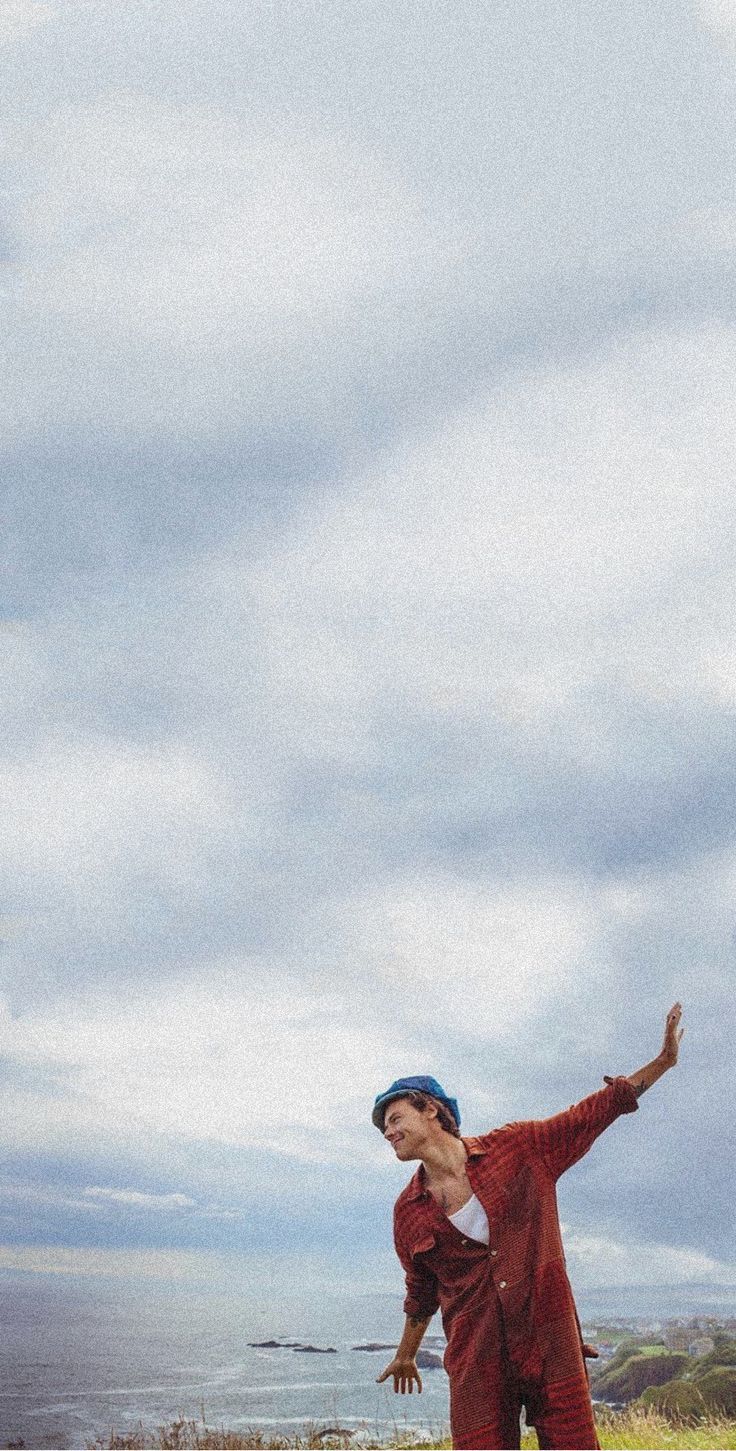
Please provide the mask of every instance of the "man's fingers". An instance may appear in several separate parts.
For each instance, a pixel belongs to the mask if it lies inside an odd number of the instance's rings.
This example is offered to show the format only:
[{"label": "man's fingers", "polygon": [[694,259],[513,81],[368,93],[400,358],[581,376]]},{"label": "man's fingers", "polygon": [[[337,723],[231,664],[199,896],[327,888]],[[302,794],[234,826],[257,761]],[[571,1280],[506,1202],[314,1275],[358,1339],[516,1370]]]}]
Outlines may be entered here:
[{"label": "man's fingers", "polygon": [[380,1374],[376,1378],[376,1383],[380,1384],[392,1377],[394,1385],[394,1392],[403,1394],[407,1393],[413,1393],[413,1385],[416,1380],[418,1392],[422,1391],[422,1380],[417,1370],[409,1371],[390,1365]]}]

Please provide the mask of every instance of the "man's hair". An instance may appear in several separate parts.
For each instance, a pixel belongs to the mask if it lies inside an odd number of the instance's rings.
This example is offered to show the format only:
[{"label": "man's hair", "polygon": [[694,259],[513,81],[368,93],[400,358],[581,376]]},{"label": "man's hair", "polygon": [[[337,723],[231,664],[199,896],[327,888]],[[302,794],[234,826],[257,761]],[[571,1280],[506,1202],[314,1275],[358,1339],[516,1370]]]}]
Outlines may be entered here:
[{"label": "man's hair", "polygon": [[[446,1106],[431,1095],[419,1090],[408,1090],[399,1096],[406,1100],[420,1112],[424,1112],[429,1104],[433,1104],[437,1110],[437,1118],[440,1125],[445,1131],[456,1137],[460,1138],[460,1131],[453,1115]],[[385,1115],[392,1103],[398,1100],[399,1094],[396,1100],[390,1100],[383,1109],[382,1128],[385,1128]]]}]

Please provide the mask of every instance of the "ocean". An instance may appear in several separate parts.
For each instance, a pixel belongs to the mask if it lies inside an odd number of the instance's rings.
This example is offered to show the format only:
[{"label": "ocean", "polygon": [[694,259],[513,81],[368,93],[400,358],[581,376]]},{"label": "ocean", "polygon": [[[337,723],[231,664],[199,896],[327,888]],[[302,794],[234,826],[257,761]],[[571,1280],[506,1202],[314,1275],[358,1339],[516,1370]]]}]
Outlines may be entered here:
[{"label": "ocean", "polygon": [[[328,1293],[301,1299],[298,1292],[270,1307],[262,1298],[194,1285],[174,1285],[4,1272],[0,1274],[0,1446],[22,1439],[29,1448],[83,1448],[99,1438],[106,1444],[112,1428],[123,1434],[142,1424],[150,1429],[182,1416],[233,1429],[259,1428],[295,1433],[309,1421],[365,1429],[388,1438],[395,1426],[436,1429],[448,1421],[447,1380],[442,1369],[424,1371],[422,1396],[395,1396],[392,1385],[376,1385],[376,1377],[391,1358],[391,1353],[353,1350],[362,1341],[395,1341],[403,1323],[400,1296]],[[316,1346],[326,1354],[252,1347],[248,1341],[291,1340]]]},{"label": "ocean", "polygon": [[[396,1396],[390,1385],[377,1386],[375,1378],[391,1357],[391,1351],[369,1352],[352,1348],[368,1341],[395,1342],[403,1321],[400,1294],[350,1293],[341,1286],[300,1294],[297,1280],[288,1294],[269,1297],[262,1287],[207,1285],[2,1271],[0,1275],[0,1447],[22,1439],[29,1448],[84,1448],[99,1439],[107,1445],[111,1429],[128,1433],[141,1424],[150,1430],[181,1416],[236,1430],[257,1428],[294,1434],[309,1421],[342,1426],[389,1440],[396,1428],[438,1431],[448,1424],[448,1387],[443,1369],[426,1370],[422,1396]],[[699,1286],[669,1286],[582,1292],[578,1297],[584,1321],[618,1316],[630,1319],[734,1313],[734,1290]],[[248,1343],[272,1339],[308,1343],[327,1353],[256,1347]],[[424,1344],[441,1352],[439,1317]]]}]

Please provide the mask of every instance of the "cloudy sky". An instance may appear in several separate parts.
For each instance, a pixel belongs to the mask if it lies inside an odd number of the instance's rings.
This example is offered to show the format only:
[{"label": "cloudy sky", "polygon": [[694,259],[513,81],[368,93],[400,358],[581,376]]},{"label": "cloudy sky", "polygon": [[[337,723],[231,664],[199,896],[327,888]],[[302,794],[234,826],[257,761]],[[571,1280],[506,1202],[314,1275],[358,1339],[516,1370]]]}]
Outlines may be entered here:
[{"label": "cloudy sky", "polygon": [[466,0],[126,0],[0,0],[2,93],[3,529],[0,1052],[0,1266],[169,1275],[223,1255],[328,1267],[339,1250],[367,1283],[393,1284],[390,1207],[406,1176],[369,1122],[372,1097],[402,1072],[434,1072],[460,1099],[467,1131],[556,1111],[656,1054],[667,1007],[680,997],[688,1024],[681,1064],[562,1181],[560,1201],[576,1283],[736,1282],[728,1140],[732,1115],[736,748],[734,441],[736,7],[731,0],[470,3]]}]

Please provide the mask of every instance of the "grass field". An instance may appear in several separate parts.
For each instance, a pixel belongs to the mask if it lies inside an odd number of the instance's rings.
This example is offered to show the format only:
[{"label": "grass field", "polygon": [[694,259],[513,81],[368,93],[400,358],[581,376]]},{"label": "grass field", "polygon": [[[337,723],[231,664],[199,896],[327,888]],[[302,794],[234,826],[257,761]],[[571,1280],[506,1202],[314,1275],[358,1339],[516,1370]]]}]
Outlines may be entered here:
[{"label": "grass field", "polygon": [[[143,1451],[146,1447],[159,1451],[245,1451],[317,1451],[321,1448],[356,1448],[381,1447],[386,1451],[387,1445],[365,1436],[340,1434],[339,1428],[307,1425],[300,1436],[284,1439],[265,1436],[259,1432],[234,1433],[221,1428],[208,1427],[202,1422],[179,1420],[152,1433],[141,1428],[136,1433],[94,1443],[94,1451]],[[736,1451],[736,1421],[715,1417],[706,1418],[696,1426],[677,1425],[652,1412],[631,1406],[622,1413],[602,1411],[597,1415],[599,1437],[603,1451],[658,1451],[662,1448],[675,1448],[679,1451]],[[425,1441],[399,1436],[389,1445],[399,1448],[424,1448],[428,1451],[451,1447],[449,1436],[438,1435],[436,1439]],[[536,1434],[528,1431],[522,1439],[522,1448],[537,1448]]]}]

